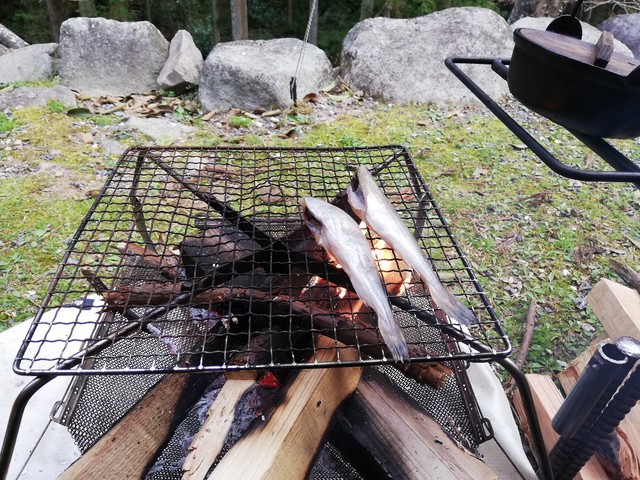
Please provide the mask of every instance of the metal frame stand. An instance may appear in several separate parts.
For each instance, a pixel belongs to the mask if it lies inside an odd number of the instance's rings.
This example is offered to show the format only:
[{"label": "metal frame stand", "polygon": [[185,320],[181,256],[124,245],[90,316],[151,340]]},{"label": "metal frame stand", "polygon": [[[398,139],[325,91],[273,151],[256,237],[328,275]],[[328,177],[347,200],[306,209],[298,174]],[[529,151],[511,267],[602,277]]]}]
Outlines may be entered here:
[{"label": "metal frame stand", "polygon": [[449,57],[444,61],[447,68],[510,130],[537,156],[553,171],[565,177],[577,180],[588,181],[629,182],[640,188],[640,165],[631,160],[602,138],[587,135],[567,129],[574,136],[615,169],[617,171],[600,171],[584,170],[569,166],[561,162],[522,127],[464,72],[459,68],[458,64],[488,65],[503,79],[507,81],[509,60],[498,58],[483,58]]}]

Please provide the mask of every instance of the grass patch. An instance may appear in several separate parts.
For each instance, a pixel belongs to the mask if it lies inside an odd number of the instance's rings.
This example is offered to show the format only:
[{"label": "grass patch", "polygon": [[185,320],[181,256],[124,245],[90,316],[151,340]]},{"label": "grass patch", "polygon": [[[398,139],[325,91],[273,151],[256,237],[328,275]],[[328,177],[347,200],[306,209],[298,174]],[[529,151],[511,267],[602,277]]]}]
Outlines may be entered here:
[{"label": "grass patch", "polygon": [[42,178],[28,176],[4,179],[0,180],[0,209],[3,213],[3,220],[0,224],[0,329],[33,315],[42,300],[66,247],[66,242],[73,234],[90,205],[91,201],[74,201],[67,199],[52,199],[41,194],[44,182]]}]

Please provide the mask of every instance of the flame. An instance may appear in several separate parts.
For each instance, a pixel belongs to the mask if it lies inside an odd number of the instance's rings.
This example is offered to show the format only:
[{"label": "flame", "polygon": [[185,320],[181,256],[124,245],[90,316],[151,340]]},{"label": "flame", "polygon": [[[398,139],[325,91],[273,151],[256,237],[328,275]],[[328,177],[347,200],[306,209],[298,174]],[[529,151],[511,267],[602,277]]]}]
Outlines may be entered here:
[{"label": "flame", "polygon": [[373,242],[373,255],[386,287],[388,293],[395,296],[402,294],[410,284],[412,275],[409,266],[403,261],[397,257],[395,253],[383,239],[375,239]]}]

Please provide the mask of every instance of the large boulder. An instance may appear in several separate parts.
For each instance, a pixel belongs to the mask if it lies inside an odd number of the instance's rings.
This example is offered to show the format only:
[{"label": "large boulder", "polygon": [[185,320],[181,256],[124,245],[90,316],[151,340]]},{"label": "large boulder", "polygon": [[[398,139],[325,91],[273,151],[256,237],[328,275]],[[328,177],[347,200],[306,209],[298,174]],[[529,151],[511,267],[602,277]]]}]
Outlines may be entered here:
[{"label": "large boulder", "polygon": [[203,59],[202,54],[195,44],[190,33],[184,30],[180,30],[175,35],[170,44],[169,56],[164,65],[158,77],[158,83],[160,87],[167,90],[180,91],[190,85],[198,85],[203,65]]},{"label": "large boulder", "polygon": [[[518,28],[528,28],[532,29],[545,30],[549,24],[555,18],[545,17],[525,17],[511,24],[512,31]],[[602,31],[595,27],[585,22],[581,21],[582,31],[582,40],[593,44],[597,43]],[[627,56],[633,56],[631,50],[622,42],[614,39],[614,51]]]},{"label": "large boulder", "polygon": [[616,39],[625,44],[630,50],[635,58],[640,59],[640,12],[633,14],[624,14],[611,17],[600,24],[599,27],[602,31],[608,31],[612,33]]},{"label": "large boulder", "polygon": [[[476,98],[453,75],[445,66],[444,61],[447,56],[478,57],[510,57],[513,48],[512,33],[506,21],[496,13],[488,9],[470,7],[446,9],[429,15],[411,19],[376,18],[365,20],[355,25],[344,39],[340,66],[342,78],[354,89],[359,89],[370,95],[394,102],[419,102],[430,103],[464,102]],[[499,98],[508,92],[507,83],[485,66],[473,66],[464,68],[474,80],[491,96]]]},{"label": "large boulder", "polygon": [[46,44],[36,44],[9,51],[0,57],[0,83],[27,81],[41,81],[53,78],[54,62],[52,56],[59,45],[55,43],[48,43]]},{"label": "large boulder", "polygon": [[221,109],[233,107],[251,111],[259,107],[270,108],[285,108],[292,105],[289,86],[291,78],[295,75],[302,47],[305,51],[297,80],[297,94],[299,99],[308,93],[317,91],[332,81],[332,66],[325,53],[314,45],[304,44],[300,39],[281,39],[252,41],[248,40],[217,44],[206,59],[199,85],[199,98],[205,110]]},{"label": "large boulder", "polygon": [[168,55],[169,43],[154,25],[148,22],[122,22],[100,18],[70,18],[61,25],[59,52],[60,59],[59,68],[61,83],[90,96],[109,95],[125,95],[150,91],[158,89],[157,79]]},{"label": "large boulder", "polygon": [[72,90],[62,86],[58,85],[57,86],[45,88],[31,87],[22,87],[9,92],[0,93],[0,109],[32,106],[37,105],[45,105],[52,100],[60,102],[67,107],[72,108],[77,106],[76,97]]}]

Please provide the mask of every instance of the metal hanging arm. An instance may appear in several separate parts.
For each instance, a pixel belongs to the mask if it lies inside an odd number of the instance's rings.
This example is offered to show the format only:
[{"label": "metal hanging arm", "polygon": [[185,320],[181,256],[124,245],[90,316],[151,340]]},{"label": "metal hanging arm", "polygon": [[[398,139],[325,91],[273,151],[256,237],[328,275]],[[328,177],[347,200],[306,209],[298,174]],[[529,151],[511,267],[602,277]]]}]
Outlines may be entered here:
[{"label": "metal hanging arm", "polygon": [[294,106],[297,101],[297,79],[300,73],[306,44],[307,45],[313,20],[317,7],[318,0],[313,0],[311,4],[308,21],[299,56],[298,61],[294,75],[290,80],[289,86],[290,90],[290,96],[294,104]]}]

